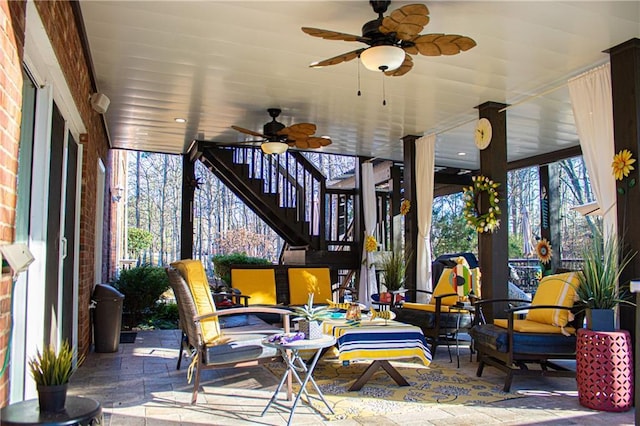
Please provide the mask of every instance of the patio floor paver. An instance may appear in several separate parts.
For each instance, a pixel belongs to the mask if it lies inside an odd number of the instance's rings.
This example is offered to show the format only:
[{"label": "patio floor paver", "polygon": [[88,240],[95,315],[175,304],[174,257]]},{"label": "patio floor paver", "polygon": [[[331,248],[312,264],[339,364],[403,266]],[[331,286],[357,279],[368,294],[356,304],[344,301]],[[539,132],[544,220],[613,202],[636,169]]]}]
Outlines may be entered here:
[{"label": "patio floor paver", "polygon": [[[90,397],[102,402],[106,426],[219,425],[285,425],[289,413],[282,410],[270,410],[264,417],[260,416],[279,380],[263,367],[255,367],[204,371],[202,378],[203,391],[199,392],[197,405],[190,405],[192,386],[186,382],[187,362],[183,361],[182,370],[176,370],[179,330],[140,331],[134,344],[120,344],[117,353],[90,353],[71,381],[70,394]],[[394,412],[384,416],[351,418],[344,420],[328,421],[304,405],[299,405],[294,418],[294,425],[314,425],[329,424],[337,426],[366,425],[480,425],[484,424],[521,425],[634,425],[634,410],[622,413],[612,413],[596,411],[581,406],[578,401],[576,381],[570,378],[528,377],[516,377],[511,391],[523,393],[525,397],[491,403],[480,406],[437,404],[418,415],[410,413]],[[468,349],[462,349],[460,371],[474,376],[478,363],[469,361]],[[493,367],[485,367],[482,379],[501,386],[504,380],[503,374]],[[433,363],[455,369],[455,359],[450,365],[446,347],[439,347]]]}]

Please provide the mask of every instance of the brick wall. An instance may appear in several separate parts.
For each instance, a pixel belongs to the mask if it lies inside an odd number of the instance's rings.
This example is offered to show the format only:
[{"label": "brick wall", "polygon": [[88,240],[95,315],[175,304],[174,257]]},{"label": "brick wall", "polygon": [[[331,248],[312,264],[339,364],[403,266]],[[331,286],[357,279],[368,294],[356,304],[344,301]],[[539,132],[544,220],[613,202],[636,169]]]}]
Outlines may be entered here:
[{"label": "brick wall", "polygon": [[80,138],[84,148],[82,171],[82,192],[80,222],[79,295],[79,353],[86,353],[90,347],[89,303],[94,282],[95,212],[97,175],[97,162],[99,157],[107,165],[108,141],[102,125],[102,117],[91,108],[89,98],[93,91],[90,76],[91,71],[83,54],[80,33],[76,27],[74,14],[70,3],[65,1],[44,2],[40,1],[35,3],[66,79],[88,133]]},{"label": "brick wall", "polygon": [[[4,59],[0,63],[0,223],[0,243],[7,242],[13,242],[14,236],[15,211],[16,203],[16,180],[18,165],[17,159],[20,133],[20,122],[22,102],[22,60],[24,41],[25,9],[25,3],[21,1],[12,1],[0,0],[0,57]],[[7,354],[8,339],[10,328],[11,286],[11,277],[4,273],[0,279],[0,370]],[[8,367],[0,379],[0,406],[6,405],[8,401]]]}]

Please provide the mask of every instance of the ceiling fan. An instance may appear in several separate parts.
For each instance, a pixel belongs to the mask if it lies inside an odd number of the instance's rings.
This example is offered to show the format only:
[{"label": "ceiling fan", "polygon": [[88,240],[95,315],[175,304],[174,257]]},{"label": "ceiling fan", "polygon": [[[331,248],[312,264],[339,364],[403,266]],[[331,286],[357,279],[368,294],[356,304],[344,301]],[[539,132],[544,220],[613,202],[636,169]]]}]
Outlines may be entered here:
[{"label": "ceiling fan", "polygon": [[310,67],[321,67],[338,64],[359,57],[366,68],[376,71],[382,71],[389,76],[402,76],[413,68],[413,60],[410,55],[421,54],[427,56],[454,55],[473,48],[477,43],[469,37],[453,34],[434,33],[430,34],[419,34],[430,21],[428,8],[422,4],[411,4],[403,6],[395,10],[388,16],[383,16],[391,1],[379,1],[369,0],[374,12],[378,13],[378,18],[364,24],[362,28],[362,36],[354,35],[328,30],[306,27],[302,27],[302,31],[312,36],[332,40],[356,41],[368,44],[369,48],[361,48],[324,60],[312,63]]},{"label": "ceiling fan", "polygon": [[230,126],[235,130],[245,134],[261,138],[261,140],[247,141],[253,143],[261,143],[261,147],[266,154],[279,154],[285,152],[289,146],[304,149],[314,149],[329,145],[333,142],[328,137],[318,137],[312,136],[316,130],[316,125],[311,123],[304,123],[294,124],[288,127],[275,120],[281,113],[281,109],[277,108],[266,109],[272,119],[273,120],[263,125],[263,133],[256,132],[239,126]]}]

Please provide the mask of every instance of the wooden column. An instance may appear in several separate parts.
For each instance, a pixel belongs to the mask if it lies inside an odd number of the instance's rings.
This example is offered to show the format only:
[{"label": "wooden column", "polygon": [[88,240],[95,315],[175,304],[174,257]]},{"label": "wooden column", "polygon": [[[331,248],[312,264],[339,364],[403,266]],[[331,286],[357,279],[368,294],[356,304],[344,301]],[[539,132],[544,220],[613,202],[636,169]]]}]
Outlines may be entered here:
[{"label": "wooden column", "polygon": [[[404,198],[411,201],[411,207],[405,218],[404,232],[405,236],[405,245],[410,249],[405,251],[405,256],[409,256],[411,252],[415,253],[417,245],[418,235],[417,210],[415,176],[416,176],[415,165],[415,159],[416,151],[415,142],[420,136],[408,135],[403,138],[404,174],[403,179]],[[406,259],[407,265],[405,276],[405,289],[416,289],[416,277],[417,273],[416,268],[415,255]],[[415,295],[409,294],[409,298]]]},{"label": "wooden column", "polygon": [[181,259],[189,259],[193,257],[193,236],[194,232],[193,221],[193,204],[196,185],[194,162],[190,160],[190,155],[186,153],[183,157],[182,201],[181,204],[181,228],[180,255]]},{"label": "wooden column", "polygon": [[398,164],[392,164],[390,171],[390,175],[391,195],[390,199],[391,239],[391,248],[395,250],[401,247],[403,233],[401,216],[400,215],[401,194],[402,178],[402,170]]},{"label": "wooden column", "polygon": [[[483,298],[507,298],[509,273],[508,264],[508,222],[507,193],[507,173],[506,112],[498,112],[507,105],[501,103],[493,102],[485,102],[477,107],[479,111],[479,117],[488,119],[492,125],[492,139],[490,145],[480,152],[480,173],[501,184],[498,189],[501,226],[493,232],[480,233],[478,244]],[[490,322],[493,318],[504,318],[503,307],[497,305],[494,310],[485,312]],[[488,208],[481,204],[487,202],[481,198],[479,208],[482,212]]]},{"label": "wooden column", "polygon": [[[640,40],[635,38],[609,49],[611,70],[615,153],[626,148],[632,152],[633,158],[638,159],[640,154]],[[625,189],[625,195],[618,195],[617,205],[618,225],[618,234],[623,237],[624,248],[636,252],[640,252],[640,226],[637,226],[637,219],[640,215],[640,192],[638,170],[640,166],[637,161],[629,177],[616,185]],[[640,366],[640,340],[636,331],[637,323],[637,308],[629,309],[621,308],[620,313],[620,328],[629,331],[635,342],[635,388],[636,424],[640,424],[640,374],[638,374]],[[640,277],[640,255],[637,254],[621,274],[619,283],[626,286],[631,279]],[[626,183],[631,179],[636,179],[636,186],[630,189],[626,189]],[[636,297],[636,303],[640,302],[640,292]]]},{"label": "wooden column", "polygon": [[545,238],[550,242],[552,249],[552,257],[550,262],[542,267],[544,267],[543,275],[556,271],[561,266],[561,220],[560,216],[559,171],[557,164],[547,164],[539,167],[540,201],[541,227],[541,233],[540,238]]}]

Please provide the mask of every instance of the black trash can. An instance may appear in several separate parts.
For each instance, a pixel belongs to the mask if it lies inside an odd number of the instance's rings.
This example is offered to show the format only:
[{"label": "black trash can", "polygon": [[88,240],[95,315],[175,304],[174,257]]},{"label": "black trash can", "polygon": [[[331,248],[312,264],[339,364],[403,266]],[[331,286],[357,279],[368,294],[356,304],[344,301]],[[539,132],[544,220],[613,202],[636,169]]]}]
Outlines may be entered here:
[{"label": "black trash can", "polygon": [[124,295],[111,286],[104,284],[97,284],[94,289],[92,299],[95,303],[94,314],[94,343],[95,351],[103,353],[115,352],[119,349],[120,332],[122,320],[122,316]]}]

